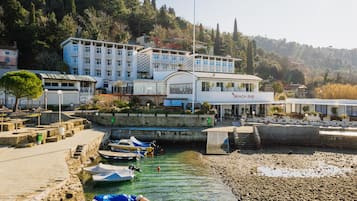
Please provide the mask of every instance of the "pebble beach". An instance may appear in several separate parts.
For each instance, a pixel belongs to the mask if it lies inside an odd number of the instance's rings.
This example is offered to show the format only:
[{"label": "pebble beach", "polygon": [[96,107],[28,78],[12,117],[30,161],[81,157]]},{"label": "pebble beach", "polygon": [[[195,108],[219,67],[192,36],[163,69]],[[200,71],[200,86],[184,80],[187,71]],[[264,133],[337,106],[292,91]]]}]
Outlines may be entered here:
[{"label": "pebble beach", "polygon": [[237,200],[357,200],[357,151],[350,151],[331,149],[326,149],[299,147],[274,147],[272,148],[265,148],[258,150],[244,150],[232,152],[228,155],[205,155],[203,159],[212,172],[231,188]]}]

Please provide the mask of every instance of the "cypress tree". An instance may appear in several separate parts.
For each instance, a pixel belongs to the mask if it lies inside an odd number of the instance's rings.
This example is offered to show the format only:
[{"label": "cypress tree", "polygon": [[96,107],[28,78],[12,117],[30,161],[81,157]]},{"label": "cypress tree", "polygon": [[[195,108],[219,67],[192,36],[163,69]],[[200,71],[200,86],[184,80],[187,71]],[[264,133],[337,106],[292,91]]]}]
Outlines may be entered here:
[{"label": "cypress tree", "polygon": [[70,0],[71,11],[70,11],[73,16],[76,14],[76,7],[75,0]]},{"label": "cypress tree", "polygon": [[213,42],[215,38],[214,35],[214,29],[212,27],[211,33],[210,37],[211,35],[211,41]]},{"label": "cypress tree", "polygon": [[237,21],[235,17],[234,24],[233,39],[233,40],[237,42],[239,39],[237,25]]},{"label": "cypress tree", "polygon": [[253,75],[254,73],[253,58],[252,42],[250,41],[248,41],[247,54],[247,69],[246,73],[249,74]]},{"label": "cypress tree", "polygon": [[156,0],[152,0],[151,3],[155,11],[157,9],[156,6]]},{"label": "cypress tree", "polygon": [[214,44],[214,54],[217,55],[221,55],[221,41],[220,37],[219,24],[217,24],[215,39]]},{"label": "cypress tree", "polygon": [[30,19],[30,24],[35,24],[36,20],[35,11],[35,7],[34,3],[31,2],[30,18],[29,21]]},{"label": "cypress tree", "polygon": [[256,55],[256,41],[254,40],[252,40],[252,53],[254,59]]},{"label": "cypress tree", "polygon": [[199,28],[199,32],[198,39],[200,41],[204,41],[204,33],[203,26],[200,22]]}]

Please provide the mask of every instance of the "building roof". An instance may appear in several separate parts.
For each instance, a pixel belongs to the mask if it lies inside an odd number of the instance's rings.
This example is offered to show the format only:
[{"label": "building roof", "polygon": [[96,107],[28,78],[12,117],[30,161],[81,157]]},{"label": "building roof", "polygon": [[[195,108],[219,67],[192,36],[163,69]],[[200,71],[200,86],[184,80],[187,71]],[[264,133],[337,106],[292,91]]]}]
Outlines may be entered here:
[{"label": "building roof", "polygon": [[168,75],[165,79],[166,80],[171,77],[178,74],[192,74],[199,79],[200,78],[211,78],[223,80],[226,79],[232,80],[230,79],[243,80],[248,80],[261,81],[262,79],[258,77],[253,75],[243,74],[224,73],[217,73],[199,72],[180,71],[176,72],[174,72]]},{"label": "building roof", "polygon": [[62,47],[64,46],[71,41],[82,41],[87,42],[100,43],[112,45],[117,45],[131,47],[136,49],[140,49],[144,48],[143,46],[139,45],[133,45],[121,43],[110,42],[106,41],[96,40],[87,39],[79,38],[69,37],[69,38],[62,42],[60,45]]},{"label": "building roof", "polygon": [[181,53],[186,55],[190,53],[189,51],[180,50],[172,49],[160,48],[156,48],[148,47],[150,48],[146,48],[140,51],[142,53],[148,52],[151,51],[163,51],[172,52]]},{"label": "building roof", "polygon": [[79,75],[60,74],[58,74],[42,73],[38,73],[39,76],[43,79],[47,79],[64,80],[81,81],[94,82],[98,82],[95,79],[89,76]]},{"label": "building roof", "polygon": [[[357,100],[347,99],[327,99],[309,98],[289,98],[285,100],[285,103],[290,104],[295,104],[312,105],[342,105],[357,106]],[[284,103],[283,101],[282,103]]]},{"label": "building roof", "polygon": [[200,57],[206,57],[220,59],[226,59],[231,60],[240,61],[243,59],[236,58],[229,56],[220,56],[216,55],[200,54],[195,54],[195,58]]}]

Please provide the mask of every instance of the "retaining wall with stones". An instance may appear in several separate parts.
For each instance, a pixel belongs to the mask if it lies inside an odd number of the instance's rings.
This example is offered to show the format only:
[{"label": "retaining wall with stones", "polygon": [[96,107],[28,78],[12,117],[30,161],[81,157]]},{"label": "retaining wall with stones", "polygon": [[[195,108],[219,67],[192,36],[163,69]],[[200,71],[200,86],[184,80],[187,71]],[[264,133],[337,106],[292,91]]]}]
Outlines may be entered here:
[{"label": "retaining wall with stones", "polygon": [[130,126],[143,127],[147,126],[154,127],[201,127],[214,126],[214,115],[196,115],[174,114],[146,114],[136,113],[138,114],[130,113],[127,114],[123,113],[114,113],[114,115],[111,113],[98,113],[98,116],[94,113],[78,113],[74,114],[82,117],[87,118],[91,121],[96,123],[100,125],[109,126]]}]

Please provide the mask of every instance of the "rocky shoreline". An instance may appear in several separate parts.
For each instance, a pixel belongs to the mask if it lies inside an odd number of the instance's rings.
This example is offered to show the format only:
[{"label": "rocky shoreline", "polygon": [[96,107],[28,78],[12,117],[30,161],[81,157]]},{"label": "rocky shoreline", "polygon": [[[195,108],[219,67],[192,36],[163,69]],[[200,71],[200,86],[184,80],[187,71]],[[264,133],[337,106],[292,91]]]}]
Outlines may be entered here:
[{"label": "rocky shoreline", "polygon": [[[324,149],[301,147],[275,147],[258,150],[246,151],[236,151],[228,155],[208,155],[204,156],[205,162],[214,174],[221,178],[224,183],[230,187],[238,200],[357,200],[357,151],[347,151],[332,149]],[[267,176],[258,167],[267,167],[280,174]],[[315,174],[310,175],[306,175],[306,170]],[[326,172],[332,173],[326,177]],[[331,166],[334,171],[331,172]],[[321,164],[326,165],[321,167]],[[295,174],[299,172],[302,174]]]}]

